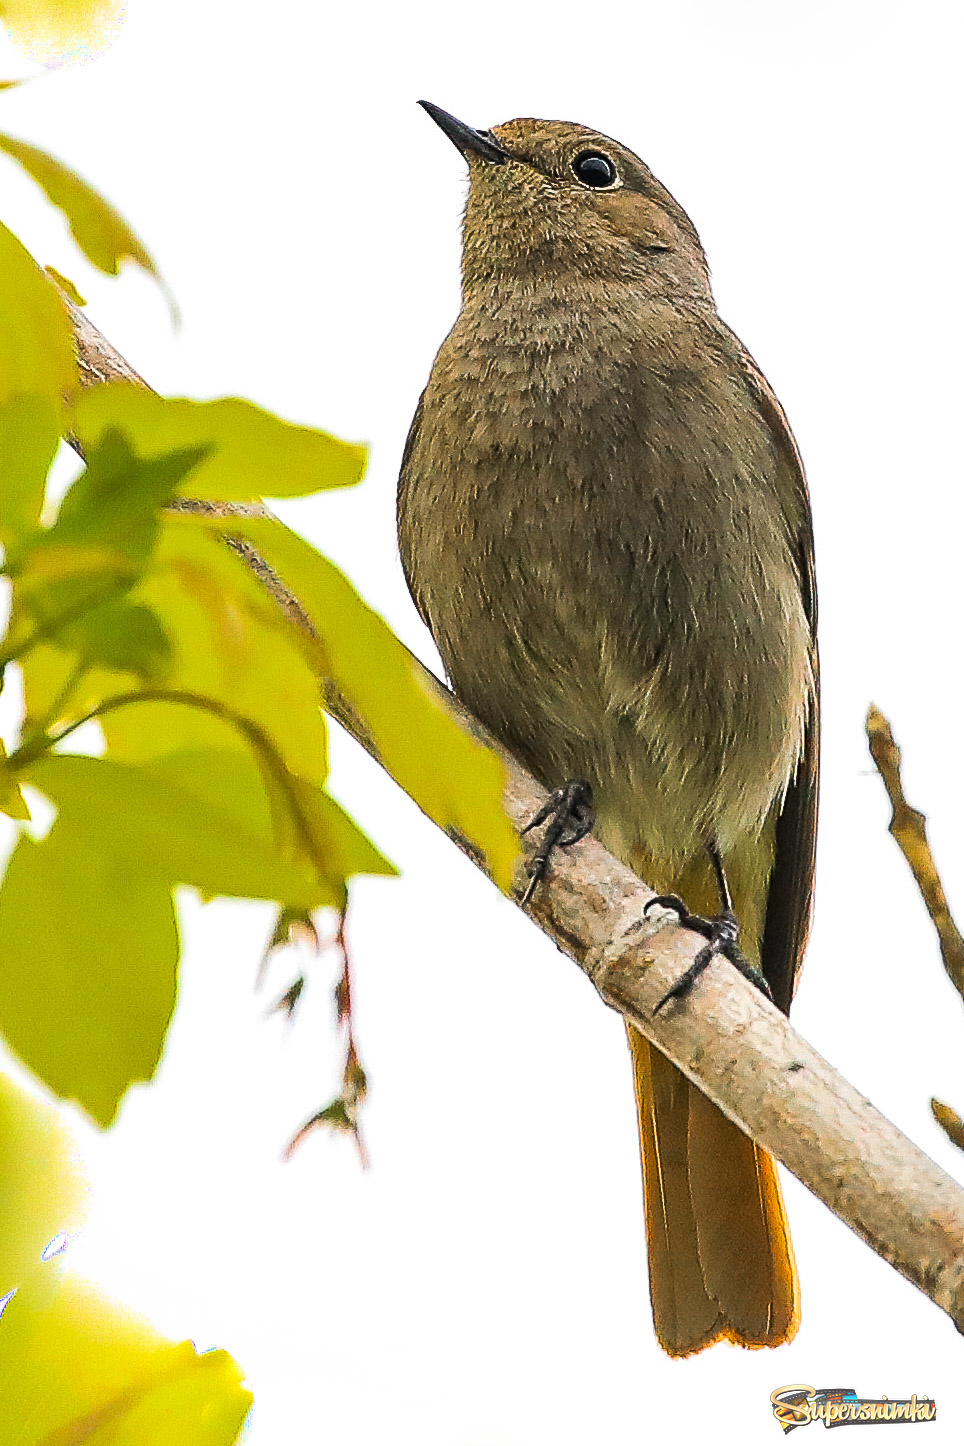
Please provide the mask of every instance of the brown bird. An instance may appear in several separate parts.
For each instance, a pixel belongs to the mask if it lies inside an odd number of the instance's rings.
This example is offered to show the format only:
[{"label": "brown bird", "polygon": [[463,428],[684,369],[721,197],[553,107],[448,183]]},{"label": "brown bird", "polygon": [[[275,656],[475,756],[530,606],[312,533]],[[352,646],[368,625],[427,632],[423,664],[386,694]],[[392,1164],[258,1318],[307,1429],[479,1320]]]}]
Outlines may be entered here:
[{"label": "brown bird", "polygon": [[[687,214],[634,153],[598,132],[566,122],[519,119],[481,132],[422,102],[469,163],[470,183],[464,218],[462,311],[437,355],[405,447],[398,494],[399,545],[409,586],[458,695],[548,788],[587,779],[594,793],[598,839],[658,892],[679,895],[699,914],[719,916],[706,955],[727,942],[729,882],[743,953],[787,1010],[809,929],[816,825],[818,710],[812,534],[808,496],[800,457],[782,409],[751,357],[716,312],[701,242]],[[774,1162],[630,1027],[644,1183],[650,1288],[657,1338],[670,1355],[683,1356],[721,1339],[756,1348],[788,1341],[799,1323],[796,1274]]]}]

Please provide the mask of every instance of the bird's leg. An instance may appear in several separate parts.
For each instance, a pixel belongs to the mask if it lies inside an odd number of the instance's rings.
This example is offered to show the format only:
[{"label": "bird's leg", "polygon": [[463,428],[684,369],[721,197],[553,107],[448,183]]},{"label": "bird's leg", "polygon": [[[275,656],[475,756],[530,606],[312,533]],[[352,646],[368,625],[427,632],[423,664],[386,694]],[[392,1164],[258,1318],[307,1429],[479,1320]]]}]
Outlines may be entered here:
[{"label": "bird's leg", "polygon": [[591,829],[595,820],[592,786],[587,782],[580,780],[568,783],[554,790],[533,818],[522,830],[524,834],[544,823],[548,823],[541,845],[528,866],[530,879],[521,901],[523,908],[529,903],[538,884],[547,875],[553,848],[568,847],[583,838]]},{"label": "bird's leg", "polygon": [[692,914],[681,899],[674,895],[657,896],[647,903],[644,913],[656,906],[674,910],[678,915],[680,925],[701,934],[707,941],[690,966],[656,1005],[653,1012],[658,1013],[670,1000],[684,996],[718,953],[726,958],[772,1002],[772,992],[762,972],[752,964],[738,948],[739,926],[733,910],[732,899],[716,840],[710,840],[705,847],[715,872],[720,898],[720,913],[711,919]]}]

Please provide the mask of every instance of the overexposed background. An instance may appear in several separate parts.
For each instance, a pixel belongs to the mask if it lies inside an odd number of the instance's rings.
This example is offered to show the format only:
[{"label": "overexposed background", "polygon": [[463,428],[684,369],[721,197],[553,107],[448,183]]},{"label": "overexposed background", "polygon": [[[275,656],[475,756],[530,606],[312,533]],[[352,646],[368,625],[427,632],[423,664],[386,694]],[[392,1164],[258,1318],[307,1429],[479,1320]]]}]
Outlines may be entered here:
[{"label": "overexposed background", "polygon": [[[405,592],[394,544],[394,484],[407,425],[436,348],[457,311],[462,160],[414,102],[425,95],[480,127],[529,114],[585,121],[637,149],[693,216],[710,257],[720,310],[756,355],[786,407],[808,466],[815,510],[826,736],[816,926],[794,1022],[847,1077],[959,1179],[964,1163],[929,1119],[931,1093],[964,1110],[964,1008],[942,974],[931,929],[886,828],[888,811],[861,733],[871,698],[889,714],[905,751],[907,792],[925,810],[953,906],[964,916],[961,737],[960,188],[960,22],[951,0],[598,0],[592,7],[539,3],[322,6],[303,0],[130,0],[129,22],[106,56],[0,97],[0,125],[62,156],[116,201],[156,255],[185,315],[175,336],[156,288],[136,273],[112,283],[86,268],[31,183],[3,162],[2,215],[39,259],[70,275],[88,298],[90,316],[155,387],[177,395],[243,394],[287,417],[372,443],[370,472],[359,490],[277,509],[333,558],[430,666],[438,662]],[[256,1395],[249,1446],[576,1446],[661,1440],[763,1443],[778,1440],[769,1392],[790,1382],[937,1399],[939,1418],[927,1441],[960,1441],[964,1423],[963,1346],[951,1323],[794,1182],[785,1184],[805,1302],[798,1340],[775,1353],[716,1349],[682,1364],[659,1354],[649,1319],[631,1080],[621,1027],[568,962],[475,872],[348,738],[333,740],[333,790],[403,871],[400,880],[360,881],[350,909],[358,1037],[372,1085],[364,1121],[373,1166],[362,1174],[351,1141],[316,1135],[284,1166],[283,1143],[332,1092],[341,1062],[332,1027],[330,960],[315,965],[294,1027],[264,1013],[305,961],[279,957],[263,995],[252,991],[270,909],[185,899],[181,1001],[158,1080],[128,1097],[116,1130],[102,1138],[78,1121],[94,1189],[90,1225],[71,1250],[75,1263],[171,1333],[232,1350]],[[22,74],[24,62],[4,47],[2,73]]]}]

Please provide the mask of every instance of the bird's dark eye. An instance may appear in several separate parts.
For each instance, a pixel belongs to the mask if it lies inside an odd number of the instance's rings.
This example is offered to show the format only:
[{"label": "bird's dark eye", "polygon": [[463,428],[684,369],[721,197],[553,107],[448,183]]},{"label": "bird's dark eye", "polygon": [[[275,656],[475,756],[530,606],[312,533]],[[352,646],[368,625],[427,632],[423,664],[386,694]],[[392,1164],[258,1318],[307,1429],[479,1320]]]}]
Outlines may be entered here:
[{"label": "bird's dark eye", "polygon": [[572,169],[577,179],[584,185],[593,189],[604,189],[612,186],[618,178],[616,167],[607,155],[597,151],[585,151],[576,156],[572,163]]}]

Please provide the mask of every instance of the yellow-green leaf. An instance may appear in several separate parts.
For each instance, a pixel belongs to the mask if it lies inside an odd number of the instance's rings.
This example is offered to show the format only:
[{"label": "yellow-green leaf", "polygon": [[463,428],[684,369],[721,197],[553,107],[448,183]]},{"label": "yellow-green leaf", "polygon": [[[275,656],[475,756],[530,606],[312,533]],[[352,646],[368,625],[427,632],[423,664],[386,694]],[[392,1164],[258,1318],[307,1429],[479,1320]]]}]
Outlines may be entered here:
[{"label": "yellow-green leaf", "polygon": [[[73,1144],[57,1111],[0,1075],[0,1299],[7,1301],[0,1320],[0,1446],[169,1446],[232,1446],[253,1399],[243,1388],[239,1368],[223,1350],[198,1354],[191,1342],[173,1343],[127,1309],[114,1305],[95,1288],[69,1275],[69,1238],[82,1224],[86,1192]],[[66,1234],[68,1249],[60,1254],[56,1246]]]},{"label": "yellow-green leaf", "polygon": [[[171,643],[173,654],[166,685],[216,700],[264,730],[292,773],[320,786],[327,776],[327,732],[308,642],[259,585],[242,562],[193,518],[173,514],[163,522],[152,569],[132,592],[131,601],[150,607]],[[198,711],[159,703],[115,713],[102,721],[111,748],[116,757],[138,762],[183,749],[211,747],[249,751],[249,745],[233,726]]]},{"label": "yellow-green leaf", "polygon": [[252,518],[215,524],[250,541],[299,601],[316,629],[328,675],[351,703],[369,733],[388,771],[435,822],[462,835],[485,856],[493,877],[503,890],[510,887],[519,844],[502,806],[503,770],[499,759],[464,733],[427,693],[415,674],[411,658],[380,617],[365,605],[343,575],[305,541],[275,520]]},{"label": "yellow-green leaf", "polygon": [[[24,696],[24,724],[22,732],[25,737],[43,719],[47,728],[84,717],[111,696],[130,691],[146,674],[118,672],[95,666],[81,670],[77,654],[44,643],[33,646],[19,662]],[[159,672],[166,682],[170,670],[168,662],[158,658]]]},{"label": "yellow-green leaf", "polygon": [[[257,767],[252,756],[210,750],[178,753],[154,760],[142,770],[143,774],[191,797],[194,809],[212,809],[218,817],[227,813],[248,842],[247,854],[232,832],[221,825],[221,852],[214,854],[219,872],[204,883],[182,871],[175,876],[178,882],[193,883],[210,898],[219,893],[279,900],[284,908],[302,914],[322,904],[343,905],[346,882],[354,875],[395,874],[395,870],[331,797],[303,778],[288,774],[281,789],[273,789],[269,801],[264,770]],[[241,865],[249,866],[249,856],[256,860],[262,875],[240,878]],[[278,835],[279,805],[287,812],[281,840]],[[310,832],[310,848],[306,848],[302,828]],[[291,818],[292,801],[300,814],[296,822]],[[314,873],[306,864],[315,861]]]},{"label": "yellow-green leaf", "polygon": [[88,389],[75,402],[71,425],[88,450],[111,428],[125,431],[139,456],[152,457],[178,449],[200,447],[210,450],[207,458],[178,490],[184,495],[215,500],[248,500],[266,496],[306,495],[316,490],[351,485],[361,479],[367,454],[365,447],[343,441],[321,431],[288,423],[248,402],[231,398],[207,402],[164,398],[131,383],[115,382]]},{"label": "yellow-green leaf", "polygon": [[[59,642],[67,650],[81,651],[91,662],[110,662],[110,640],[101,633],[96,646],[97,622],[84,620],[105,604],[116,605],[120,595],[132,586],[148,563],[159,530],[161,506],[204,453],[199,449],[189,449],[152,459],[142,459],[133,454],[123,433],[107,432],[91,454],[88,464],[63,498],[55,524],[22,537],[7,558],[7,568],[15,582],[13,623],[8,644],[17,656],[32,635],[31,623],[42,629],[45,640]],[[120,666],[115,655],[112,666]]]},{"label": "yellow-green leaf", "polygon": [[197,1352],[191,1341],[157,1353],[151,1370],[107,1399],[45,1436],[38,1446],[169,1446],[175,1439],[179,1446],[230,1446],[237,1438],[254,1398],[243,1389],[241,1372],[226,1351]]},{"label": "yellow-green leaf", "polygon": [[7,754],[5,746],[0,739],[0,812],[17,821],[28,821],[30,817],[29,809],[24,798],[18,780],[6,765]]},{"label": "yellow-green leaf", "polygon": [[347,879],[356,874],[378,875],[394,875],[398,872],[362,832],[349,816],[329,795],[298,780],[298,795],[328,861],[328,868],[334,876]]},{"label": "yellow-green leaf", "polygon": [[[0,1222],[0,1298],[23,1285],[40,1266],[42,1253],[51,1240],[61,1232],[74,1233],[85,1218],[85,1185],[76,1152],[54,1106],[36,1099],[0,1072]],[[3,1316],[0,1328],[0,1363],[3,1357],[4,1334],[12,1316]],[[0,1364],[0,1380],[8,1381]]]},{"label": "yellow-green leaf", "polygon": [[46,474],[60,441],[64,395],[76,384],[77,374],[68,321],[56,290],[13,235],[0,224],[0,464],[4,481],[0,494],[0,540],[8,549],[21,535],[36,526],[43,497]]},{"label": "yellow-green leaf", "polygon": [[18,821],[29,821],[30,817],[29,809],[18,785],[5,774],[0,776],[0,812],[12,819]]},{"label": "yellow-green leaf", "polygon": [[107,275],[116,275],[122,260],[130,259],[154,277],[158,276],[155,264],[145,247],[110,203],[77,174],[45,151],[14,137],[0,133],[0,149],[16,161],[37,182],[53,205],[63,212],[75,241],[89,261]]},{"label": "yellow-green leaf", "polygon": [[[147,460],[135,457],[122,433],[110,432],[97,445],[87,466],[63,498],[55,524],[20,536],[8,554],[7,569],[14,579],[13,608],[2,655],[5,659],[26,657],[41,640],[67,653],[80,654],[83,661],[150,677],[161,676],[168,651],[163,627],[155,617],[148,623],[149,606],[121,606],[120,600],[148,565],[160,525],[160,510],[174,487],[201,455],[198,448]],[[37,702],[32,681],[28,710]],[[110,623],[103,609],[112,609]],[[43,717],[50,700],[39,710]],[[127,677],[118,686],[130,686]]]},{"label": "yellow-green leaf", "polygon": [[77,371],[67,316],[54,286],[11,232],[0,223],[0,405],[16,396],[33,395],[48,399],[59,411],[65,394],[77,384]]},{"label": "yellow-green leaf", "polygon": [[42,64],[60,64],[66,61],[88,59],[106,47],[118,33],[126,12],[125,0],[0,0],[0,19],[17,45],[29,58]]},{"label": "yellow-green leaf", "polygon": [[72,303],[79,307],[83,307],[87,304],[85,299],[80,293],[75,284],[68,278],[48,264],[43,268],[46,273],[67,296]]},{"label": "yellow-green leaf", "polygon": [[58,448],[60,428],[60,404],[49,396],[20,394],[12,397],[0,408],[0,467],[2,471],[2,486],[0,490],[0,541],[7,548],[26,533],[37,527],[43,502],[47,473]]},{"label": "yellow-green leaf", "polygon": [[106,603],[93,609],[62,631],[59,638],[61,645],[74,651],[82,665],[128,674],[149,682],[161,682],[169,672],[172,649],[166,633],[150,608],[123,599]]},{"label": "yellow-green leaf", "polygon": [[157,1064],[174,1004],[178,942],[170,886],[156,870],[145,870],[119,856],[115,843],[122,820],[108,818],[103,809],[87,818],[80,810],[65,810],[41,844],[22,836],[11,857],[0,890],[0,1031],[21,1060],[60,1097],[77,1100],[94,1120],[105,1126],[111,1123],[122,1095],[133,1082],[150,1079]]},{"label": "yellow-green leaf", "polygon": [[44,542],[31,552],[27,561],[21,562],[25,554],[14,552],[14,559],[8,564],[9,572],[19,572],[18,581],[32,585],[85,576],[108,574],[129,577],[132,571],[130,559],[119,551],[104,546],[68,543],[61,544]]},{"label": "yellow-green leaf", "polygon": [[[318,878],[304,854],[279,848],[263,779],[253,755],[207,750],[174,755],[137,768],[104,758],[57,754],[33,766],[26,775],[60,810],[54,829],[68,826],[73,834],[87,829],[91,847],[112,857],[118,869],[159,877],[169,889],[178,884],[194,886],[206,897],[224,896],[262,898],[303,910],[341,902],[327,877]],[[316,838],[326,862],[325,872],[342,885],[347,873],[390,871],[373,848],[363,853],[364,838],[343,827],[336,805],[326,814],[324,795],[318,806]]]},{"label": "yellow-green leaf", "polygon": [[190,477],[205,457],[205,448],[198,446],[169,451],[162,455],[138,455],[123,432],[111,428],[100,435],[88,453],[87,465],[63,497],[54,525],[33,539],[35,546],[102,545],[128,556],[133,564],[143,564],[151,552],[160,524],[159,511],[186,478]]}]

